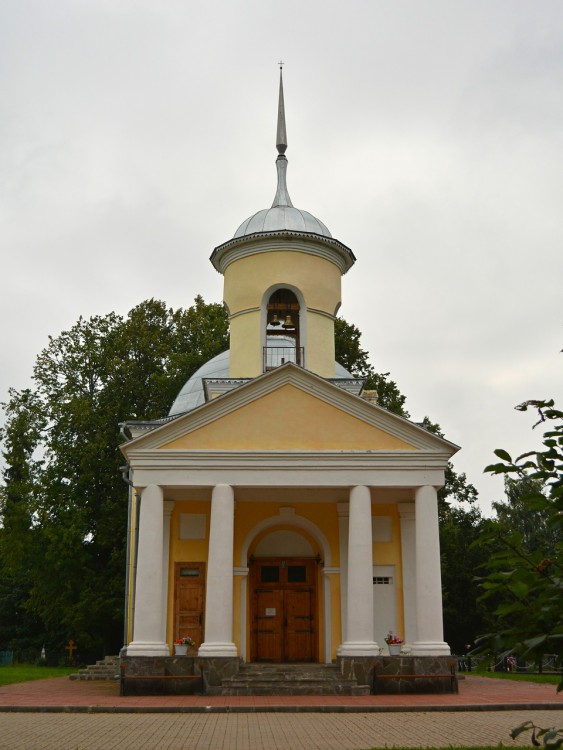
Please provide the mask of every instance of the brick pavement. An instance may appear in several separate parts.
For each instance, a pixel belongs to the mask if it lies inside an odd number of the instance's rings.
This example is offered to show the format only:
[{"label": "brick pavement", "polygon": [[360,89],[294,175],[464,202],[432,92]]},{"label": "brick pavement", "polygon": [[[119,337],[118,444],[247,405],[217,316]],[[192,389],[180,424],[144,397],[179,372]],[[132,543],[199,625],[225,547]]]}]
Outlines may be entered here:
[{"label": "brick pavement", "polygon": [[499,709],[509,706],[516,708],[554,706],[563,708],[563,694],[557,694],[554,685],[507,681],[468,676],[466,680],[461,680],[459,694],[427,695],[329,696],[239,696],[235,697],[187,696],[119,696],[118,682],[109,681],[76,681],[60,678],[21,683],[0,687],[0,712],[12,708],[16,710],[34,709],[53,710],[77,710],[122,712],[139,711],[163,711],[167,712],[269,710],[276,708],[288,711],[339,710],[387,711],[392,710],[480,710],[484,707]]},{"label": "brick pavement", "polygon": [[526,746],[526,740],[520,738],[514,743],[509,737],[510,729],[531,715],[540,724],[552,725],[557,716],[555,711],[503,711],[453,712],[302,714],[298,713],[188,714],[184,713],[162,714],[68,714],[0,713],[0,750],[314,750],[363,750],[377,746],[425,747],[432,745],[437,747],[483,745]]},{"label": "brick pavement", "polygon": [[0,750],[203,750],[362,750],[376,746],[415,747],[486,744],[524,747],[529,741],[520,737],[516,743],[509,739],[509,729],[530,718],[544,726],[563,725],[563,696],[555,694],[555,686],[494,680],[472,676],[460,683],[460,695],[421,696],[298,696],[220,698],[200,696],[161,696],[119,697],[117,684],[112,682],[75,682],[62,678],[0,687]]}]

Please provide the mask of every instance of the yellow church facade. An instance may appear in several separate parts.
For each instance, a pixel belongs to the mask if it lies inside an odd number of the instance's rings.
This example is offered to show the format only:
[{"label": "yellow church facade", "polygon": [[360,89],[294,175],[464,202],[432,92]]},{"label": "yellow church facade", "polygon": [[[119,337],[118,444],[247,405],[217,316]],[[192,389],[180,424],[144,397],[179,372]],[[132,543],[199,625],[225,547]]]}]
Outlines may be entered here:
[{"label": "yellow church facade", "polygon": [[437,503],[437,489],[443,485],[446,464],[458,447],[362,397],[362,384],[335,362],[334,322],[341,303],[341,278],[356,262],[352,251],[332,236],[324,223],[291,205],[286,184],[287,161],[283,93],[281,78],[277,147],[278,188],[272,207],[258,212],[242,223],[233,238],[214,250],[210,262],[224,278],[224,303],[230,316],[231,348],[190,377],[166,418],[126,424],[131,439],[122,446],[131,478],[126,640],[128,657],[166,657],[174,653],[174,642],[189,635],[201,660],[222,658],[253,663],[331,663],[343,658],[379,656],[389,630],[403,638],[405,651],[415,656],[437,656],[450,654],[443,638]]}]

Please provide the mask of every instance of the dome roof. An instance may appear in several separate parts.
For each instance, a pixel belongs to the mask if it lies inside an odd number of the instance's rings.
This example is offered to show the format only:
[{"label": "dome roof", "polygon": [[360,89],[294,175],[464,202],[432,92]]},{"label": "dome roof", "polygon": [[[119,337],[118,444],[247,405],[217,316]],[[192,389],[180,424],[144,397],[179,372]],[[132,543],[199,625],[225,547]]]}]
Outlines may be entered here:
[{"label": "dome roof", "polygon": [[[185,383],[175,400],[169,412],[169,416],[174,416],[192,410],[205,403],[205,398],[202,379],[207,378],[229,378],[230,351],[228,350],[216,356],[200,367]],[[335,361],[335,378],[349,379],[353,377],[343,366]]]},{"label": "dome roof", "polygon": [[291,206],[278,205],[259,211],[244,221],[233,235],[237,238],[261,232],[288,231],[309,232],[331,238],[332,236],[326,225],[310,213]]}]

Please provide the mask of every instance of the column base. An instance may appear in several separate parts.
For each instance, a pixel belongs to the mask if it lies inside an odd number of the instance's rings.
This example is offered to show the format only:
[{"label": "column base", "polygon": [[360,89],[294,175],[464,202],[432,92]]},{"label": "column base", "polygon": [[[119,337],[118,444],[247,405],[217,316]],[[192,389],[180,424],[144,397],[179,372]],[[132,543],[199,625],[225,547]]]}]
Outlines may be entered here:
[{"label": "column base", "polygon": [[128,656],[169,656],[170,654],[168,643],[163,642],[152,642],[134,641],[127,646],[126,652]]},{"label": "column base", "polygon": [[338,647],[337,654],[339,656],[378,656],[380,653],[380,646],[374,641],[367,641],[365,642],[345,642]]},{"label": "column base", "polygon": [[415,656],[433,656],[450,655],[451,651],[449,646],[446,642],[423,641],[415,641],[411,647],[410,655]]},{"label": "column base", "polygon": [[200,647],[198,651],[198,656],[205,657],[238,657],[237,649],[234,643],[220,642],[210,642],[208,643],[204,642]]}]

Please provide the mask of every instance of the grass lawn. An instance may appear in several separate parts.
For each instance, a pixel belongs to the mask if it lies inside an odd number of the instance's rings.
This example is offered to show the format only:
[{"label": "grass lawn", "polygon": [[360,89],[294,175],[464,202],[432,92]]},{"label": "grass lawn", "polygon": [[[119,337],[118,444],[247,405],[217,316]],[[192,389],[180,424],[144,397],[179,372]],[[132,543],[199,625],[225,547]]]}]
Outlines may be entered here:
[{"label": "grass lawn", "polygon": [[541,683],[557,685],[560,681],[561,677],[557,675],[533,674],[528,674],[501,672],[473,671],[467,675],[472,675],[494,679],[500,679],[517,681]]},{"label": "grass lawn", "polygon": [[4,685],[41,679],[65,676],[77,671],[77,667],[51,667],[37,666],[26,664],[17,664],[8,666],[0,666],[0,685]]}]

